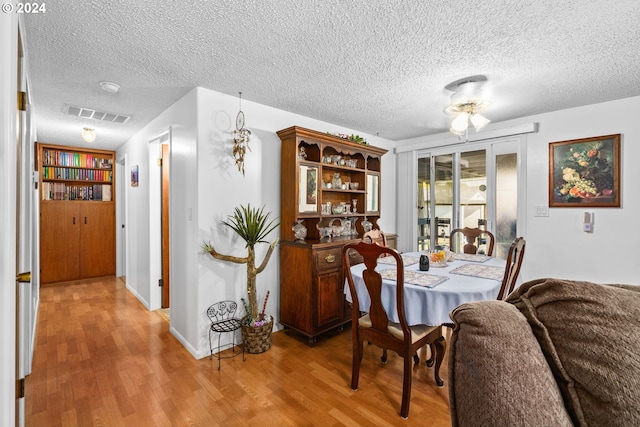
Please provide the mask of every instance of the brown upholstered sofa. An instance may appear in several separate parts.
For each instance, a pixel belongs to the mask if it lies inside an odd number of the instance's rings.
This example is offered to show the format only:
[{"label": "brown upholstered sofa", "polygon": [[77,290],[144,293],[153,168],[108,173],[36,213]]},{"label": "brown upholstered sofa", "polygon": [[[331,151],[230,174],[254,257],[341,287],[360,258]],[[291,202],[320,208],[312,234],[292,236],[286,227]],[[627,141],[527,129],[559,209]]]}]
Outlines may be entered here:
[{"label": "brown upholstered sofa", "polygon": [[622,285],[603,285],[585,282],[550,279],[541,279],[522,284],[504,301],[486,301],[463,304],[449,314],[455,324],[449,348],[449,389],[452,426],[640,426],[640,286]]}]

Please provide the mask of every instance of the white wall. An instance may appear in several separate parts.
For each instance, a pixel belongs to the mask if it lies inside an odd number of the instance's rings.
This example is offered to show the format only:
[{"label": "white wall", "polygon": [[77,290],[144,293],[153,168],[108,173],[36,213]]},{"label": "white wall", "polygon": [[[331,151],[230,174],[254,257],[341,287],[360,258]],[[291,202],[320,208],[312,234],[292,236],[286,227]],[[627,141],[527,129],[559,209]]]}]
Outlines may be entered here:
[{"label": "white wall", "polygon": [[[529,279],[551,277],[593,281],[601,283],[621,283],[640,284],[640,266],[636,244],[640,234],[635,225],[640,211],[640,193],[635,185],[640,179],[640,169],[635,165],[640,155],[640,122],[636,116],[640,108],[640,96],[625,99],[530,117],[529,121],[540,122],[539,133],[528,135],[527,144],[528,175],[527,180],[527,243],[525,259]],[[549,217],[534,217],[535,210],[538,205],[548,205],[548,143],[617,133],[621,133],[621,208],[549,208]],[[581,224],[583,211],[595,212],[594,233],[584,233]]]},{"label": "white wall", "polygon": [[[640,122],[637,118],[637,113],[640,109],[640,96],[619,100],[542,114],[490,125],[485,131],[534,122],[539,123],[538,132],[527,134],[525,151],[527,164],[526,190],[527,204],[525,211],[526,247],[523,271],[523,280],[551,277],[607,283],[623,283],[640,284],[640,264],[636,260],[635,242],[640,236],[640,232],[633,230],[640,206],[640,196],[635,184],[640,178],[640,168],[636,168],[635,161],[640,155]],[[621,208],[550,208],[548,217],[535,217],[536,206],[548,206],[549,143],[611,134],[622,133],[621,150]],[[453,140],[447,133],[428,137],[399,141],[395,146],[424,144],[432,147],[434,141]],[[582,232],[581,221],[584,211],[595,212],[594,233]]]},{"label": "white wall", "polygon": [[[245,255],[244,243],[235,238],[234,233],[218,224],[240,204],[265,205],[275,219],[280,217],[280,141],[275,131],[296,125],[320,131],[361,134],[372,145],[390,149],[392,142],[377,137],[244,100],[241,106],[246,116],[246,125],[252,132],[250,146],[252,151],[246,155],[244,177],[236,168],[231,155],[232,138],[238,106],[238,98],[197,87],[157,118],[148,126],[118,149],[118,158],[127,157],[128,167],[139,164],[140,187],[128,187],[127,201],[129,242],[127,266],[127,286],[149,309],[159,308],[150,302],[158,290],[157,279],[149,273],[154,263],[149,254],[153,252],[148,223],[153,213],[149,208],[149,183],[156,174],[152,166],[145,165],[149,155],[148,141],[171,127],[172,132],[171,153],[170,225],[171,251],[171,331],[197,359],[209,355],[207,306],[222,299],[240,300],[246,294],[246,271],[244,266],[221,262],[201,252],[202,241],[211,241],[220,252],[235,255]],[[394,156],[390,153],[383,157],[383,187],[380,227],[389,232],[395,232],[395,214],[393,193],[395,172]],[[278,253],[276,249],[266,269],[258,277],[258,298],[262,299],[269,289],[270,295],[267,311],[278,319],[279,285]],[[261,262],[267,247],[257,247],[257,259]],[[271,240],[279,237],[279,229],[268,236]],[[231,336],[223,337],[223,344],[231,341]]]}]

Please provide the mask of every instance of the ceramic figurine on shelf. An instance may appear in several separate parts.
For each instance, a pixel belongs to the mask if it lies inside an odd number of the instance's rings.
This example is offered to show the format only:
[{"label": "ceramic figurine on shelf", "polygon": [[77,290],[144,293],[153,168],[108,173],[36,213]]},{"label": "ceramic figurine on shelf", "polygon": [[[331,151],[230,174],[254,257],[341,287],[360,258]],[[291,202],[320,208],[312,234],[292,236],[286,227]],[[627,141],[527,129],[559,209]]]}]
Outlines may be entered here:
[{"label": "ceramic figurine on shelf", "polygon": [[[338,236],[342,235],[342,233],[344,228],[342,220],[338,218],[333,218],[329,223],[329,228],[330,228],[333,235],[333,236],[338,237]],[[339,223],[339,225],[334,225],[335,221]]]},{"label": "ceramic figurine on shelf", "polygon": [[333,176],[332,184],[333,188],[338,189],[340,189],[342,186],[342,182],[341,178],[340,173],[334,173],[334,178]]},{"label": "ceramic figurine on shelf", "polygon": [[296,224],[293,225],[292,228],[294,235],[297,240],[305,240],[305,239],[307,235],[307,228],[302,224],[303,220],[302,219],[298,219]]},{"label": "ceramic figurine on shelf", "polygon": [[316,224],[316,228],[317,228],[319,233],[320,239],[322,239],[326,238],[331,239],[332,229],[331,227],[321,227],[320,224]]},{"label": "ceramic figurine on shelf", "polygon": [[343,230],[343,235],[348,236],[352,235],[352,228],[354,224],[352,222],[348,217],[346,217],[342,220]]}]

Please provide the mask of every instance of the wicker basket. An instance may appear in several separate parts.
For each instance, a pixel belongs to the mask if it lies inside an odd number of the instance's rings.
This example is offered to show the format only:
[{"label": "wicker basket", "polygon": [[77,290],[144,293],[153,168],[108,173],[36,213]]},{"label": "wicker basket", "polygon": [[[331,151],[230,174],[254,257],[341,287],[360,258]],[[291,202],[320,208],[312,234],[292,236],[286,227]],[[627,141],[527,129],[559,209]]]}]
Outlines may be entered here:
[{"label": "wicker basket", "polygon": [[242,318],[242,325],[241,329],[244,348],[245,352],[253,354],[261,353],[270,349],[272,340],[273,317],[271,317],[270,321],[262,326],[255,327],[245,324],[246,318]]}]

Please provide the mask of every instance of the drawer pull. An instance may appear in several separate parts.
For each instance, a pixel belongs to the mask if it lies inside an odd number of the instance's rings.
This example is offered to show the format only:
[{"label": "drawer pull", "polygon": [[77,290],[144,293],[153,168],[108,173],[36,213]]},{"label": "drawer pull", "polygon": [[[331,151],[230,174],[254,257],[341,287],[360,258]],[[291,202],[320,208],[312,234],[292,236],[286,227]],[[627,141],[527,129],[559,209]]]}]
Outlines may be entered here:
[{"label": "drawer pull", "polygon": [[329,254],[325,259],[325,260],[327,263],[331,263],[335,261],[336,257],[332,254]]},{"label": "drawer pull", "polygon": [[357,252],[353,251],[350,251],[349,253],[349,257],[353,258],[357,256]]}]

